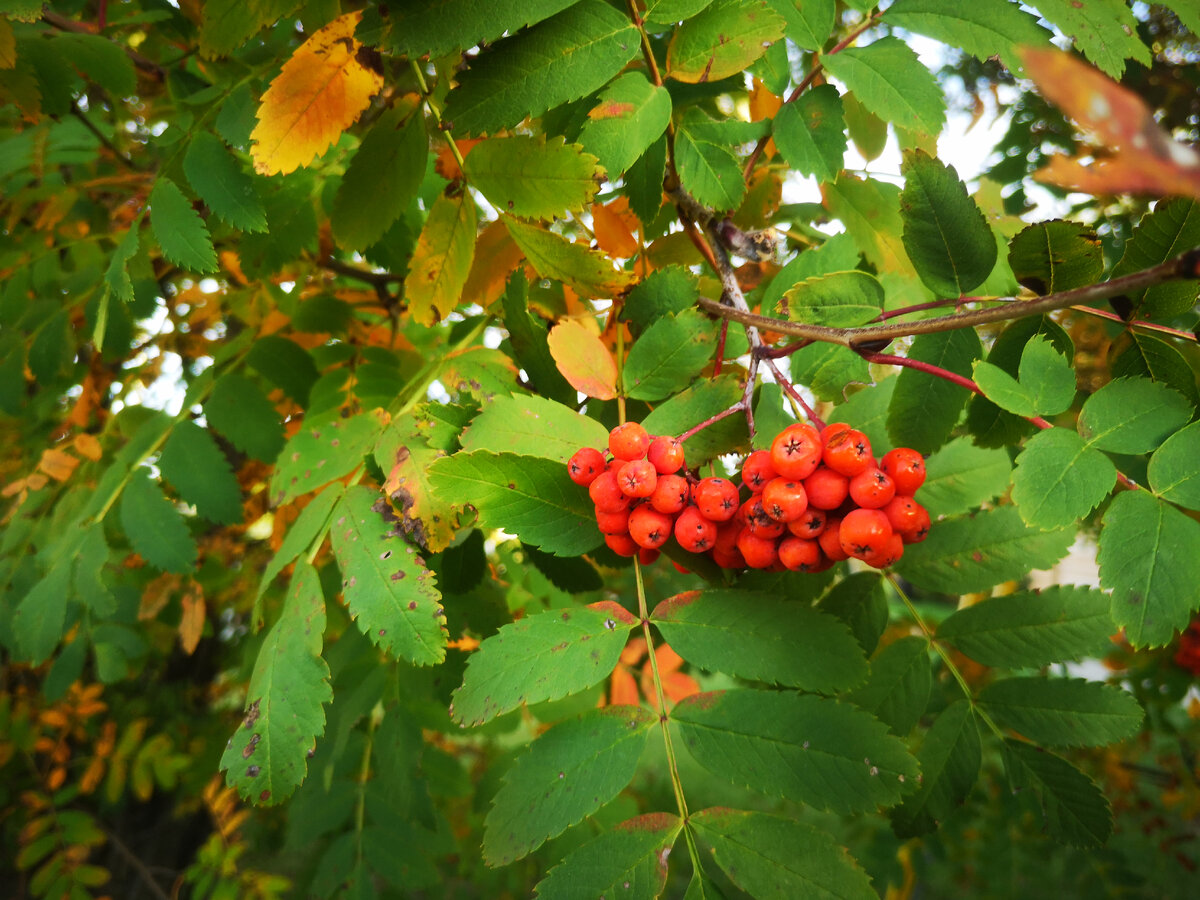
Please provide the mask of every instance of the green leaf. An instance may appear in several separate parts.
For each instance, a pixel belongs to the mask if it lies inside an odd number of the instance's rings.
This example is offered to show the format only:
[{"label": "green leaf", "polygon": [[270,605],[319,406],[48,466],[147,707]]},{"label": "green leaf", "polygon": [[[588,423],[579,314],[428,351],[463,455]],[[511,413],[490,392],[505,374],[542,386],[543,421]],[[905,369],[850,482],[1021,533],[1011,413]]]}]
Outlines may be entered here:
[{"label": "green leaf", "polygon": [[866,659],[849,629],[833,617],[805,606],[756,592],[726,590],[681,593],[658,604],[650,617],[672,649],[694,666],[709,671],[812,691],[832,692],[860,684],[866,675]]},{"label": "green leaf", "polygon": [[[730,407],[742,396],[742,387],[735,375],[724,374],[716,378],[705,379],[657,406],[641,423],[652,434],[679,435],[696,424]],[[744,416],[729,416],[684,441],[686,464],[689,468],[695,468],[742,445],[748,438]]]},{"label": "green leaf", "polygon": [[1035,667],[1101,655],[1108,647],[1115,628],[1110,613],[1110,598],[1098,590],[1081,586],[1057,585],[1038,592],[1021,592],[993,598],[959,610],[948,617],[938,626],[937,637],[952,643],[965,654],[983,665],[1010,668]]},{"label": "green leaf", "polygon": [[534,741],[506,772],[484,824],[483,855],[489,865],[503,866],[523,857],[613,799],[632,780],[650,728],[658,722],[657,716],[647,709],[629,706],[608,706],[558,724]]},{"label": "green leaf", "polygon": [[264,462],[271,462],[278,456],[284,445],[284,432],[275,407],[255,382],[236,372],[230,372],[217,379],[209,398],[204,404],[204,413],[209,425],[226,438],[239,450]]},{"label": "green leaf", "polygon": [[773,137],[780,152],[792,167],[823,182],[833,180],[842,168],[847,145],[842,100],[836,88],[831,85],[821,85],[807,91],[796,100],[783,106],[774,118]]},{"label": "green leaf", "polygon": [[685,189],[700,203],[718,211],[734,211],[740,204],[746,189],[738,159],[726,146],[701,139],[690,132],[685,126],[676,131],[675,146],[675,159],[680,181]]},{"label": "green leaf", "polygon": [[867,110],[851,91],[842,96],[848,135],[861,155],[869,162],[878,159],[886,145],[888,136],[888,126],[886,122]]},{"label": "green leaf", "polygon": [[128,270],[128,265],[139,249],[139,230],[142,220],[140,215],[124,233],[113,252],[110,262],[105,272],[105,282],[113,293],[126,304],[134,299],[134,289]]},{"label": "green leaf", "polygon": [[[449,93],[443,117],[458,135],[490,133],[517,125],[528,116],[536,116],[560,104],[583,97],[603,86],[641,51],[637,29],[624,14],[600,0],[584,0],[523,32],[498,41],[487,51],[474,58],[468,71],[458,76],[458,88]],[[479,15],[490,16],[490,11],[481,11]]]},{"label": "green leaf", "polygon": [[866,655],[874,652],[879,640],[887,626],[889,614],[882,578],[876,572],[859,572],[848,575],[837,582],[821,600],[818,609],[836,617],[849,627]]},{"label": "green leaf", "polygon": [[293,341],[274,335],[257,339],[247,356],[247,363],[301,405],[307,406],[310,389],[320,376],[311,355]]},{"label": "green leaf", "polygon": [[549,220],[580,210],[592,200],[598,188],[597,158],[576,144],[566,144],[562,136],[547,140],[545,135],[533,136],[520,135],[483,141],[471,150],[465,161],[465,170],[470,183],[482,192],[493,205],[516,216]]},{"label": "green leaf", "polygon": [[953,169],[920,150],[906,152],[901,168],[906,183],[900,199],[904,246],[922,281],[939,297],[963,296],[985,281],[995,265],[997,256],[996,242],[983,214]]},{"label": "green leaf", "polygon": [[646,0],[643,18],[646,24],[657,25],[673,25],[678,22],[688,19],[697,14],[710,4],[713,0]]},{"label": "green leaf", "polygon": [[1112,380],[1089,398],[1082,407],[1077,424],[1078,432],[1091,447],[1111,453],[1140,454],[1153,450],[1190,420],[1194,410],[1181,394],[1159,383],[1137,378]]},{"label": "green leaf", "polygon": [[343,496],[344,488],[340,483],[334,483],[313,497],[287,531],[279,548],[269,562],[259,582],[252,622],[256,629],[261,628],[261,598],[274,579],[291,563],[307,550],[316,539],[327,532],[334,507]]},{"label": "green leaf", "polygon": [[1137,35],[1137,23],[1131,10],[1124,0],[1088,0],[1084,3],[1073,0],[1040,0],[1037,11],[1067,35],[1092,63],[1114,79],[1120,79],[1125,69],[1125,60],[1130,57],[1148,68],[1151,64],[1150,52]]},{"label": "green leaf", "polygon": [[376,490],[362,486],[352,486],[346,490],[334,511],[330,532],[333,551],[341,571],[344,600],[360,630],[392,657],[418,665],[435,664],[444,661],[447,633],[440,593],[416,548],[400,537],[394,512]]},{"label": "green leaf", "polygon": [[623,174],[659,139],[670,123],[672,104],[669,92],[664,87],[653,85],[642,72],[632,71],[621,75],[608,84],[598,97],[598,103],[589,111],[579,139],[586,150],[596,156],[611,180]]},{"label": "green leaf", "polygon": [[325,603],[319,575],[311,565],[303,561],[297,565],[281,616],[268,632],[257,657],[247,693],[247,708],[243,721],[222,756],[220,766],[241,796],[259,805],[274,805],[285,800],[306,777],[308,757],[325,727],[324,705],[332,700],[328,666],[320,655],[325,625]]},{"label": "green leaf", "polygon": [[567,461],[582,447],[593,447],[603,452],[607,448],[608,432],[600,423],[559,403],[532,395],[515,395],[507,397],[498,396],[475,417],[459,439],[465,452],[488,451],[494,453],[509,453],[555,460],[563,464],[564,473]]},{"label": "green leaf", "polygon": [[522,705],[559,699],[587,688],[609,676],[616,665],[631,630],[639,621],[614,601],[603,601],[586,607],[552,610],[534,614],[500,628],[498,633],[484,640],[478,649],[469,657],[462,684],[454,693],[450,716],[457,723],[475,727]]},{"label": "green leaf", "polygon": [[869,878],[858,866],[848,852],[825,830],[765,813],[715,808],[700,811],[689,818],[689,824],[703,843],[711,849],[711,857],[736,885],[758,900],[795,900],[799,898],[860,898],[866,900],[876,897]]},{"label": "green leaf", "polygon": [[533,389],[545,397],[563,403],[575,403],[577,394],[558,369],[548,346],[548,322],[529,308],[528,284],[523,269],[512,275],[501,298],[504,328],[508,333],[514,361],[524,370]]},{"label": "green leaf", "polygon": [[183,161],[184,171],[193,189],[222,220],[243,231],[258,232],[267,230],[266,213],[254,187],[253,179],[219,138],[206,131],[197,134],[189,145]]},{"label": "green leaf", "polygon": [[1104,454],[1088,447],[1076,433],[1064,428],[1051,428],[1041,432],[1029,440],[1018,457],[1013,475],[1012,498],[1026,524],[1046,529],[1053,529],[1070,525],[1096,508],[1110,493],[1117,480],[1117,469]]},{"label": "green leaf", "polygon": [[1075,536],[1074,530],[1041,531],[1025,525],[1016,507],[1004,506],[979,512],[971,516],[938,522],[924,542],[908,546],[896,569],[903,577],[924,588],[951,594],[959,594],[985,590],[1002,582],[1022,578],[1031,570],[1050,568],[1065,555]]},{"label": "green leaf", "polygon": [[861,254],[880,272],[894,272],[915,277],[915,271],[905,249],[902,238],[903,224],[900,213],[900,187],[870,178],[861,179],[842,171],[834,182],[822,185],[823,201],[831,216],[842,221]]},{"label": "green leaf", "polygon": [[886,12],[886,21],[907,30],[936,39],[985,61],[997,55],[1014,74],[1023,75],[1023,67],[1015,48],[1022,45],[1043,46],[1049,43],[1050,34],[1036,23],[1038,19],[1006,0],[975,0],[969,3],[946,3],[939,0],[898,0]]},{"label": "green leaf", "polygon": [[344,419],[338,410],[312,417],[289,439],[280,456],[271,480],[270,495],[274,505],[280,506],[348,474],[360,465],[382,431],[383,423],[375,413],[360,413]]},{"label": "green leaf", "polygon": [[1042,295],[1095,284],[1103,274],[1104,264],[1102,248],[1094,229],[1082,224],[1057,219],[1028,226],[1016,235],[1010,243],[1008,261],[1014,275],[1021,284]]},{"label": "green leaf", "polygon": [[164,496],[160,486],[151,479],[147,470],[140,467],[133,472],[121,498],[120,515],[122,526],[134,549],[151,565],[169,572],[183,573],[191,570],[195,564],[197,547],[182,517],[174,504]]},{"label": "green leaf", "polygon": [[784,692],[745,689],[692,695],[680,701],[670,713],[685,746],[701,767],[735,784],[842,814],[895,804],[918,775],[917,764],[898,739],[888,734],[886,726],[858,708],[820,697]]},{"label": "green leaf", "polygon": [[492,41],[506,33],[515,33],[525,26],[537,23],[572,5],[573,0],[401,0],[388,4],[389,33],[384,43],[391,52],[415,59],[427,55],[433,60],[457,49],[468,49],[483,41]]},{"label": "green leaf", "polygon": [[241,490],[227,459],[218,446],[210,432],[190,421],[176,423],[162,451],[158,464],[164,478],[178,493],[182,499],[195,506],[198,513],[213,522],[221,524],[233,524],[241,522],[243,518]]},{"label": "green leaf", "polygon": [[644,400],[659,400],[675,393],[692,383],[712,357],[717,337],[715,323],[697,309],[688,309],[673,315],[664,316],[653,323],[639,336],[629,352],[622,377],[626,397]]},{"label": "green leaf", "polygon": [[908,734],[924,712],[928,704],[932,681],[928,640],[915,636],[907,636],[892,642],[871,660],[869,677],[865,685],[847,696],[848,700],[873,715],[889,727],[892,733],[901,736]]},{"label": "green leaf", "polygon": [[920,787],[892,811],[893,829],[903,839],[936,831],[937,825],[963,803],[978,777],[981,761],[981,746],[978,728],[972,708],[966,700],[959,700],[949,706],[937,717],[925,738],[917,757],[921,768]]},{"label": "green leaf", "polygon": [[699,294],[695,278],[690,272],[678,266],[671,266],[667,268],[655,270],[633,287],[626,298],[621,315],[633,324],[635,334],[641,333],[662,317],[681,312],[694,306]]},{"label": "green leaf", "polygon": [[895,377],[885,377],[880,381],[854,392],[828,416],[828,421],[848,423],[868,436],[876,455],[884,454],[892,448],[886,427],[887,415],[897,382]]},{"label": "green leaf", "polygon": [[[970,394],[964,387],[907,367],[899,375],[888,413],[887,429],[894,445],[911,447],[927,456],[946,443]],[[960,329],[956,331],[919,335],[915,338],[908,352],[908,358],[931,364],[966,377],[972,374],[972,363],[983,354],[978,334],[972,329]]]},{"label": "green leaf", "polygon": [[1130,330],[1125,333],[1129,343],[1111,362],[1111,373],[1114,378],[1149,378],[1179,392],[1195,407],[1200,405],[1200,392],[1197,388],[1196,376],[1183,354],[1171,343],[1138,331]]},{"label": "green leaf", "polygon": [[1069,762],[1054,754],[1025,743],[1009,739],[1003,745],[1006,770],[1015,791],[1031,787],[1039,797],[1047,829],[1058,840],[1079,847],[1101,847],[1112,833],[1112,815],[1108,802],[1095,782]]},{"label": "green leaf", "polygon": [[969,437],[958,437],[946,444],[926,460],[926,480],[919,492],[919,501],[927,510],[933,519],[963,514],[1001,495],[1008,487],[1012,464],[1007,453],[1000,449],[988,449],[975,446]]},{"label": "green leaf", "polygon": [[399,104],[383,114],[366,135],[350,162],[338,188],[330,216],[332,230],[339,246],[345,249],[364,249],[379,240],[415,199],[426,169],[428,138],[421,110],[412,111],[404,104]]},{"label": "green leaf", "polygon": [[168,177],[159,175],[149,196],[151,227],[164,254],[170,261],[188,269],[203,273],[217,271],[217,259],[207,227],[180,189]]},{"label": "green leaf", "polygon": [[836,11],[834,0],[768,0],[768,5],[786,19],[786,35],[802,49],[813,51],[820,50],[833,31]]},{"label": "green leaf", "polygon": [[812,278],[856,269],[860,262],[859,251],[853,238],[847,232],[831,237],[822,244],[799,253],[774,276],[762,292],[762,307],[766,314],[774,314],[778,311],[784,294],[795,285]]},{"label": "green leaf", "polygon": [[1149,482],[1155,493],[1164,499],[1193,510],[1200,509],[1200,466],[1196,465],[1200,457],[1200,423],[1192,423],[1169,437],[1154,453],[1150,460],[1148,471]]},{"label": "green leaf", "polygon": [[632,164],[628,168],[624,176],[625,187],[631,208],[642,223],[654,221],[662,206],[664,194],[663,188],[668,150],[667,139],[665,135],[657,140]]},{"label": "green leaf", "polygon": [[1125,629],[1127,639],[1136,647],[1163,646],[1188,625],[1191,613],[1200,603],[1195,586],[1194,561],[1200,558],[1200,524],[1173,507],[1141,490],[1120,492],[1106,511],[1100,536],[1098,557],[1101,585],[1112,592],[1112,617],[1117,626]]},{"label": "green leaf", "polygon": [[977,701],[1000,724],[1039,744],[1062,747],[1081,746],[1103,746],[1129,737],[1137,732],[1143,717],[1141,706],[1131,694],[1117,687],[1083,680],[1036,677],[1016,677],[994,682],[980,692]]},{"label": "green leaf", "polygon": [[63,638],[68,604],[72,598],[71,582],[72,566],[70,560],[60,560],[49,566],[45,576],[36,582],[16,607],[11,623],[12,633],[19,651],[19,658],[37,666],[46,661]]},{"label": "green leaf", "polygon": [[868,364],[859,354],[847,347],[825,342],[816,342],[792,354],[791,361],[791,370],[794,382],[807,385],[819,399],[829,402],[840,402],[845,399],[847,386],[853,383],[868,384],[872,381]]},{"label": "green leaf", "polygon": [[884,291],[878,280],[868,273],[857,271],[845,271],[818,276],[802,281],[785,293],[782,305],[792,321],[839,327],[849,327],[866,323],[876,318],[883,309]]},{"label": "green leaf", "polygon": [[550,553],[560,556],[575,556],[599,546],[601,536],[595,525],[594,508],[584,488],[570,481],[564,465],[557,460],[486,451],[462,452],[436,461],[429,467],[429,480],[435,492],[450,503],[474,505],[479,513],[478,525],[483,528],[501,528]]},{"label": "green leaf", "polygon": [[742,72],[765,52],[765,47],[783,36],[786,24],[783,17],[761,0],[715,0],[696,16],[688,19],[675,30],[667,50],[667,75],[675,80],[690,83],[715,82]]},{"label": "green leaf", "polygon": [[61,32],[54,34],[54,50],[94,82],[109,92],[113,101],[120,102],[125,98],[137,93],[137,79],[133,61],[120,44],[106,37],[94,34]]},{"label": "green leaf", "polygon": [[822,56],[822,62],[827,72],[847,87],[868,111],[904,130],[935,136],[941,131],[945,117],[945,99],[933,75],[919,60],[916,53],[898,37],[884,37],[864,47],[849,47],[836,54]]},{"label": "green leaf", "polygon": [[[1145,214],[1135,228],[1125,247],[1124,254],[1113,270],[1114,277],[1130,274],[1159,264],[1187,250],[1200,245],[1200,200],[1178,197],[1162,199],[1156,203],[1154,210]],[[1129,293],[1135,317],[1154,319],[1169,319],[1188,311],[1197,301],[1198,283],[1192,279],[1157,285]]]},{"label": "green leaf", "polygon": [[441,194],[434,201],[420,233],[404,283],[404,292],[413,318],[422,325],[430,326],[440,322],[457,306],[471,269],[476,243],[477,206],[468,191],[456,196]]},{"label": "green leaf", "polygon": [[626,897],[650,900],[659,896],[666,886],[668,853],[684,823],[679,818],[667,813],[650,813],[624,822],[570,853],[535,886],[536,895],[544,900],[593,900],[597,897]]},{"label": "green leaf", "polygon": [[503,222],[513,239],[540,276],[564,282],[585,298],[611,297],[619,293],[634,280],[631,274],[616,269],[612,260],[602,253],[588,249],[587,244],[572,242],[558,234],[504,215]]}]

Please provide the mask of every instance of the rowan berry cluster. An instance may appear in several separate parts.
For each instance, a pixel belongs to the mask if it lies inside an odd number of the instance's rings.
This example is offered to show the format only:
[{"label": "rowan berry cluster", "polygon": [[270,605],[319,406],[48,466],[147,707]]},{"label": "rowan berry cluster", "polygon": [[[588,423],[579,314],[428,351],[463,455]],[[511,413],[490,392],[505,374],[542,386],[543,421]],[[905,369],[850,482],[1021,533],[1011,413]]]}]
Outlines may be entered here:
[{"label": "rowan berry cluster", "polygon": [[570,479],[588,488],[600,530],[612,551],[650,563],[672,535],[685,551],[709,554],[718,565],[730,569],[757,568],[817,572],[851,556],[879,569],[898,562],[906,544],[922,541],[930,528],[930,516],[912,496],[925,480],[924,458],[912,448],[897,448],[876,461],[867,436],[843,423],[831,424],[820,431],[805,422],[789,425],[773,440],[770,450],[757,450],[745,457],[740,474],[741,485],[722,477],[698,478],[685,470],[682,444],[670,436],[651,437],[638,423],[625,423],[611,430],[607,456],[597,448],[582,448],[568,461]]}]

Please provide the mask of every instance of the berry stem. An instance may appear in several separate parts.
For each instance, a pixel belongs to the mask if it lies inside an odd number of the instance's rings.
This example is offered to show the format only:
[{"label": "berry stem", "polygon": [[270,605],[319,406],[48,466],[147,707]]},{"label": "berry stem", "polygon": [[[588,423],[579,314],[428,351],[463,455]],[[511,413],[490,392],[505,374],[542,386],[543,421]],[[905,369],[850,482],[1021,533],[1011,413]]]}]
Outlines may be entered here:
[{"label": "berry stem", "polygon": [[795,388],[790,379],[785,376],[775,360],[769,358],[765,360],[768,367],[772,372],[776,380],[787,394],[803,409],[804,413],[815,427],[821,429],[825,427],[825,423],[805,400],[801,394]]},{"label": "berry stem", "polygon": [[726,409],[706,419],[679,435],[676,439],[681,443],[685,441],[697,433],[721,420],[730,416],[744,409],[744,399],[739,401]]},{"label": "berry stem", "polygon": [[722,366],[727,336],[729,320],[724,319],[720,326],[713,370],[713,378],[718,377]]},{"label": "berry stem", "polygon": [[1164,325],[1143,320],[1136,320],[1126,321],[1115,313],[1081,305],[1077,305],[1070,308],[1079,312],[1117,322],[1130,328],[1140,329],[1155,332],[1195,343],[1200,340],[1194,333]]}]

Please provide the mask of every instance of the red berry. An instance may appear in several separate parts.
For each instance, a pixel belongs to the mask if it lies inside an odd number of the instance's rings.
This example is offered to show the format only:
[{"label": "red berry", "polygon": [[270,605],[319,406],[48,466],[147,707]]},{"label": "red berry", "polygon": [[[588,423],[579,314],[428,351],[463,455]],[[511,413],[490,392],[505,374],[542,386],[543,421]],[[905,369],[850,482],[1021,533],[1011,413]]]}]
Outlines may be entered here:
[{"label": "red berry", "polygon": [[826,511],[810,508],[799,519],[788,523],[788,529],[791,534],[797,537],[811,540],[819,536],[826,526],[827,515]]},{"label": "red berry", "polygon": [[925,463],[922,455],[911,448],[897,448],[885,454],[879,467],[894,481],[896,494],[911,496],[919,489],[924,482],[926,475]]},{"label": "red berry", "polygon": [[930,516],[926,510],[918,505],[918,523],[912,528],[901,532],[902,539],[905,544],[918,543],[923,541],[926,537],[931,526]]},{"label": "red berry", "polygon": [[828,444],[835,435],[850,430],[851,426],[846,423],[838,422],[827,424],[820,432],[822,444]]},{"label": "red berry", "polygon": [[894,533],[885,513],[878,509],[857,509],[848,513],[841,522],[839,532],[839,541],[844,552],[859,559],[864,559],[869,555],[883,551]]},{"label": "red berry", "polygon": [[718,546],[714,546],[711,551],[711,556],[718,566],[728,569],[742,569],[746,568],[747,564],[745,559],[735,544],[731,549],[724,549]]},{"label": "red berry", "polygon": [[652,564],[659,558],[660,554],[659,550],[642,547],[638,553],[638,560],[641,565],[648,566]]},{"label": "red berry", "polygon": [[761,500],[761,496],[752,496],[743,507],[745,519],[745,528],[758,537],[773,539],[779,536],[786,530],[785,525],[768,515]]},{"label": "red berry", "polygon": [[650,506],[642,505],[635,508],[630,514],[628,522],[628,530],[630,535],[637,544],[643,548],[656,549],[662,546],[671,536],[673,528],[672,517],[657,511]]},{"label": "red berry", "polygon": [[571,457],[568,463],[569,476],[575,483],[586,486],[590,485],[593,480],[606,469],[606,463],[603,455],[598,449],[587,447],[579,450]]},{"label": "red berry", "polygon": [[742,555],[747,566],[751,568],[761,569],[770,568],[778,559],[776,540],[756,535],[747,528],[742,530],[737,541],[737,548]]},{"label": "red berry", "polygon": [[647,457],[659,474],[664,475],[677,472],[684,465],[684,452],[682,444],[674,438],[669,436],[657,436],[651,441],[647,453]]},{"label": "red berry", "polygon": [[789,536],[780,541],[777,552],[780,560],[787,569],[795,571],[811,572],[821,563],[822,555],[818,542],[794,536]]},{"label": "red berry", "polygon": [[869,509],[878,509],[886,505],[895,495],[895,486],[891,478],[881,470],[873,466],[850,480],[849,487],[849,494],[851,498],[858,506]]},{"label": "red berry", "polygon": [[744,526],[744,522],[738,522],[735,518],[730,521],[719,523],[713,549],[728,553],[736,550],[737,538]]},{"label": "red berry", "polygon": [[710,477],[701,480],[692,491],[693,502],[704,516],[714,522],[724,522],[732,519],[738,510],[740,503],[737,487],[727,479],[716,477]]},{"label": "red berry", "polygon": [[617,483],[622,493],[631,498],[641,498],[650,496],[654,491],[657,481],[657,474],[652,464],[647,459],[636,459],[625,463],[617,472]]},{"label": "red berry", "polygon": [[699,553],[711,548],[716,540],[717,530],[716,524],[704,517],[695,506],[689,506],[679,514],[675,522],[674,531],[677,540],[681,547],[690,552]]},{"label": "red berry", "polygon": [[869,440],[862,432],[852,429],[847,429],[833,435],[825,445],[822,454],[822,460],[827,467],[848,477],[856,476],[874,464],[874,460]]},{"label": "red berry", "polygon": [[924,524],[928,524],[929,518],[923,507],[910,496],[897,495],[882,508],[895,532],[900,533],[917,530]]},{"label": "red berry", "polygon": [[594,479],[588,488],[590,497],[598,511],[609,512],[618,512],[629,508],[630,502],[629,498],[622,492],[618,484],[616,475],[612,469],[607,469]]},{"label": "red berry", "polygon": [[771,479],[775,478],[777,474],[771,462],[771,454],[765,450],[756,450],[749,454],[743,463],[742,470],[742,483],[753,492],[760,492]]},{"label": "red berry", "polygon": [[795,480],[804,479],[814,471],[820,462],[822,447],[820,435],[811,425],[796,423],[785,428],[772,442],[770,454],[772,465],[777,474]]},{"label": "red berry", "polygon": [[841,548],[840,533],[841,519],[835,518],[828,518],[825,527],[817,539],[820,546],[826,557],[834,562],[847,559],[850,555]]},{"label": "red berry", "polygon": [[675,474],[668,474],[659,476],[654,490],[649,499],[652,506],[659,512],[670,515],[680,512],[687,504],[690,493],[690,487],[685,477]]},{"label": "red berry", "polygon": [[605,536],[605,542],[610,549],[619,556],[630,557],[637,555],[640,549],[628,534],[615,534]]},{"label": "red berry", "polygon": [[767,515],[778,522],[787,523],[800,518],[807,511],[808,501],[805,489],[800,482],[789,480],[781,476],[773,479],[764,487],[761,498],[762,505]]},{"label": "red berry", "polygon": [[809,507],[824,510],[833,510],[838,508],[847,497],[849,486],[849,479],[844,475],[822,466],[816,469],[804,482]]},{"label": "red berry", "polygon": [[607,535],[627,533],[630,516],[629,510],[609,512],[597,510],[595,514],[600,533]]},{"label": "red berry", "polygon": [[650,437],[640,424],[633,422],[627,422],[612,429],[609,439],[609,450],[615,458],[629,461],[644,458],[650,445]]},{"label": "red berry", "polygon": [[863,561],[869,565],[878,569],[885,568],[892,565],[902,557],[904,552],[904,544],[900,534],[893,534],[882,548],[863,557]]}]

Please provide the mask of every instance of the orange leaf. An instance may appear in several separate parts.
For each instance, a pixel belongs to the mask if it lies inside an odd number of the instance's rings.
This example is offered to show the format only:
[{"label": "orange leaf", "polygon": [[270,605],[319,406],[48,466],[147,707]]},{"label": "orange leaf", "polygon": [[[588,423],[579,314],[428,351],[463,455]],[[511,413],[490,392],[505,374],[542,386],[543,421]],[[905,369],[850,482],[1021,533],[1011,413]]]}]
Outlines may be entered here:
[{"label": "orange leaf", "polygon": [[548,345],[557,367],[566,380],[578,391],[596,399],[606,400],[616,398],[617,367],[612,354],[597,335],[575,320],[564,320],[555,325],[549,332]]},{"label": "orange leaf", "polygon": [[640,637],[634,637],[627,643],[620,656],[620,662],[631,667],[640,661],[646,654],[646,643],[644,638]]},{"label": "orange leaf", "polygon": [[51,448],[43,451],[38,467],[41,471],[58,481],[63,482],[69,478],[79,463],[79,459],[61,450]]},{"label": "orange leaf", "polygon": [[753,87],[749,100],[750,121],[759,121],[763,119],[772,119],[782,106],[782,99],[773,93],[758,79],[753,78]]},{"label": "orange leaf", "polygon": [[1093,194],[1142,193],[1200,197],[1200,154],[1174,140],[1158,125],[1146,104],[1138,96],[1064,51],[1024,49],[1021,54],[1027,72],[1042,94],[1097,139],[1104,152],[1100,159],[1088,164],[1058,156],[1034,176],[1044,182]]},{"label": "orange leaf", "polygon": [[195,650],[202,635],[205,621],[205,602],[201,587],[196,582],[192,582],[188,590],[181,598],[183,613],[179,628],[180,643],[182,648],[187,655],[191,655]]},{"label": "orange leaf", "polygon": [[342,132],[356,121],[383,84],[382,76],[353,35],[362,13],[356,11],[340,16],[316,32],[295,51],[263,96],[257,115],[258,122],[251,136],[254,143],[251,152],[257,172],[264,174],[285,174],[308,164],[339,138]]},{"label": "orange leaf", "polygon": [[631,673],[623,667],[618,667],[612,672],[610,696],[612,705],[637,705],[639,697],[637,684]]},{"label": "orange leaf", "polygon": [[624,259],[632,258],[638,251],[638,244],[636,238],[621,217],[606,205],[597,204],[592,207],[593,226],[596,239],[601,250],[613,257]]},{"label": "orange leaf", "polygon": [[478,235],[474,261],[462,293],[462,303],[467,304],[474,303],[486,309],[500,297],[504,290],[508,277],[516,268],[524,256],[513,240],[502,221],[497,220],[492,222]]},{"label": "orange leaf", "polygon": [[[435,170],[449,181],[455,181],[463,177],[463,173],[451,151],[448,143],[443,143],[438,150],[435,165]],[[455,145],[464,159],[470,153],[471,149],[483,139],[463,139],[455,141]]]},{"label": "orange leaf", "polygon": [[100,443],[93,435],[86,433],[78,433],[73,440],[73,445],[76,451],[86,458],[93,461],[98,461],[102,455],[102,449]]}]

